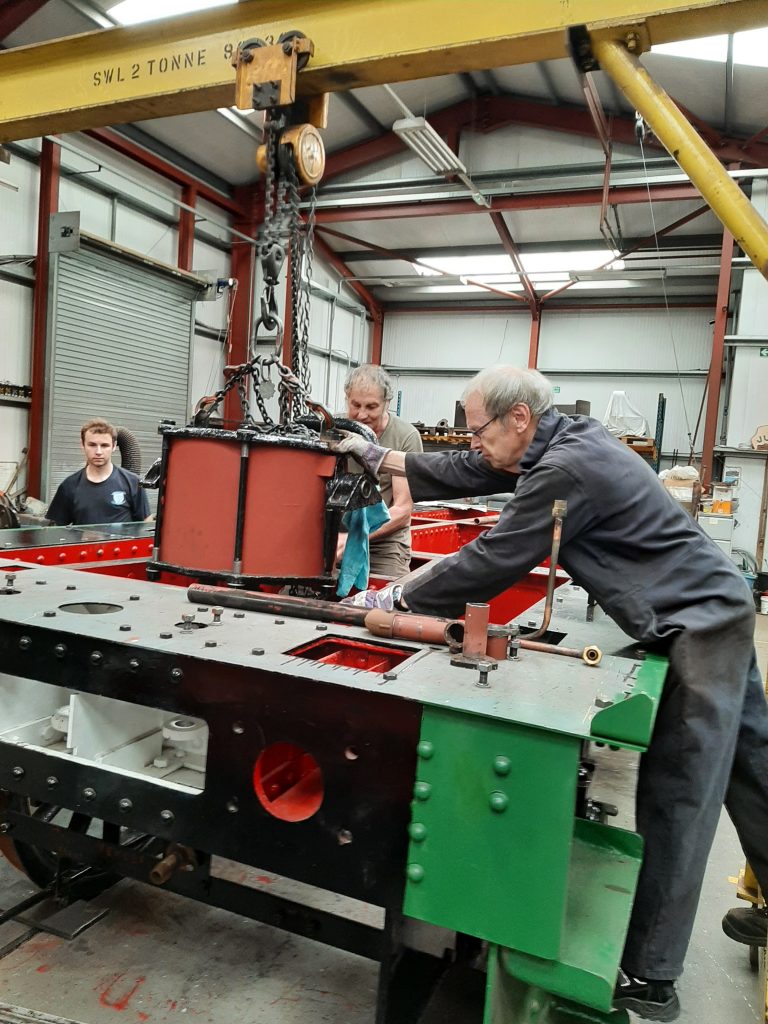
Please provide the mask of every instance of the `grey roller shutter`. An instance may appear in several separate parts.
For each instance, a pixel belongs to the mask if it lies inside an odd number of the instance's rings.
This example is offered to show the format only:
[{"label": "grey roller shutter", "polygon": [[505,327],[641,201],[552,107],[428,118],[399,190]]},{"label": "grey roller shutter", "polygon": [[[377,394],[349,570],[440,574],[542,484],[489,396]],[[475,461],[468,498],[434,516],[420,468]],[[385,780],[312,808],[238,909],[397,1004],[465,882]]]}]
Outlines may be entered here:
[{"label": "grey roller shutter", "polygon": [[47,397],[42,491],[49,501],[62,479],[84,464],[78,435],[83,421],[97,416],[133,432],[139,441],[144,471],[160,453],[159,421],[166,418],[185,423],[189,404],[191,342],[194,322],[194,302],[200,287],[199,279],[163,267],[82,235],[79,250],[51,255],[51,291],[49,303]]}]

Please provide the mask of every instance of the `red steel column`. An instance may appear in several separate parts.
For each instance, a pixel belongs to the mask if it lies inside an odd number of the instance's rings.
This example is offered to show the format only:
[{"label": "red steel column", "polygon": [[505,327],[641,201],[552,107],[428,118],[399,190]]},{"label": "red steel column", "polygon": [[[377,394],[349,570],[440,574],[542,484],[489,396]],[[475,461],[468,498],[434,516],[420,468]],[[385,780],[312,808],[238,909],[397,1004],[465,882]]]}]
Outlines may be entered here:
[{"label": "red steel column", "polygon": [[184,185],[182,189],[182,202],[193,209],[189,210],[180,207],[179,214],[178,239],[178,252],[177,265],[181,270],[191,271],[193,266],[195,215],[194,208],[197,201],[197,189],[192,185]]},{"label": "red steel column", "polygon": [[713,455],[718,419],[723,368],[724,345],[729,309],[731,274],[731,266],[734,248],[734,237],[726,229],[723,233],[719,281],[717,293],[711,357],[707,383],[707,400],[703,441],[701,478],[705,487],[712,481]]},{"label": "red steel column", "polygon": [[372,311],[372,323],[373,327],[372,332],[371,363],[381,366],[382,356],[383,330],[384,318],[384,311],[380,306],[378,311]]},{"label": "red steel column", "polygon": [[[238,283],[233,309],[228,349],[224,357],[226,365],[238,365],[248,360],[250,340],[254,316],[254,279],[256,262],[255,247],[234,235],[231,251],[231,275]],[[256,187],[240,187],[235,190],[235,200],[244,212],[232,225],[237,231],[255,238],[257,226],[263,214],[262,194]],[[225,396],[223,414],[224,418],[238,421],[243,417],[237,392],[234,388]]]},{"label": "red steel column", "polygon": [[27,473],[27,493],[40,497],[42,470],[43,422],[45,404],[49,265],[49,226],[50,216],[58,211],[61,151],[57,144],[47,139],[43,140],[39,168],[38,224],[33,307],[31,377],[32,392],[29,419],[29,455]]},{"label": "red steel column", "polygon": [[528,368],[533,369],[537,368],[539,349],[541,318],[541,306],[537,303],[535,307],[531,306],[531,325],[529,347]]}]

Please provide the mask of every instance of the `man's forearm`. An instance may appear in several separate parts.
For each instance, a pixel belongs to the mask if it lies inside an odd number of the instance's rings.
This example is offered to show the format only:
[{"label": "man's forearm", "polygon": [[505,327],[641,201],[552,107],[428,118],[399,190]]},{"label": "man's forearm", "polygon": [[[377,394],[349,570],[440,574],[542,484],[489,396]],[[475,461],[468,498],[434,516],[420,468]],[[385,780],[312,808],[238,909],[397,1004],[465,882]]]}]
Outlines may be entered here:
[{"label": "man's forearm", "polygon": [[379,470],[389,474],[394,477],[403,477],[406,475],[405,466],[405,453],[396,451],[389,450],[380,464]]}]

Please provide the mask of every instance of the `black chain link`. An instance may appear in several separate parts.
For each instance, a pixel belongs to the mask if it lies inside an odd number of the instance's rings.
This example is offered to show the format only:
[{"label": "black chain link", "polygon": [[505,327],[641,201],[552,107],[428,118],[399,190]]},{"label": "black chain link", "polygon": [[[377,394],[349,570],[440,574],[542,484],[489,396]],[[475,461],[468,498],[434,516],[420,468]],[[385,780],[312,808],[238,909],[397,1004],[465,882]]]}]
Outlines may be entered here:
[{"label": "black chain link", "polygon": [[[263,288],[260,305],[260,313],[251,342],[249,361],[235,368],[226,382],[196,413],[194,420],[197,424],[207,423],[229,391],[237,387],[241,407],[243,426],[266,433],[312,435],[308,427],[294,421],[309,410],[307,403],[310,387],[309,342],[310,312],[310,288],[313,260],[313,240],[316,190],[312,188],[306,228],[301,221],[299,182],[292,150],[285,146],[280,153],[279,138],[286,125],[286,118],[280,111],[268,110],[265,115],[264,134],[266,164],[264,175],[264,219],[258,236],[257,251],[262,270]],[[291,288],[290,293],[292,354],[291,367],[282,364],[283,325],[278,313],[275,291],[285,260],[287,242],[290,246]],[[276,425],[268,411],[263,392],[269,384],[268,398],[273,392],[271,373],[274,367],[277,371],[278,402],[280,422]],[[261,353],[257,351],[259,328],[275,334],[272,351]],[[253,417],[248,392],[249,381],[253,399],[263,420],[260,425]]]}]

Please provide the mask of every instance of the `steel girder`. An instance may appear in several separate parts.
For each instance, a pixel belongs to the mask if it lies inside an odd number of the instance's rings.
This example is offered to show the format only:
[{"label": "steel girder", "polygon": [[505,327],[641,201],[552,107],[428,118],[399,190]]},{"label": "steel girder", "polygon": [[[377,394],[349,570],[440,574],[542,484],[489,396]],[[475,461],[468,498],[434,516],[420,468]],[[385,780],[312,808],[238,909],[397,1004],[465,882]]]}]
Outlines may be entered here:
[{"label": "steel girder", "polygon": [[315,42],[315,57],[300,77],[299,91],[305,95],[430,76],[566,57],[566,29],[575,25],[612,30],[618,39],[641,26],[644,36],[657,43],[765,25],[768,14],[763,0],[574,0],[566,6],[559,0],[540,0],[536,5],[473,1],[447,5],[441,0],[339,0],[321,5],[302,5],[246,0],[233,6],[137,26],[112,28],[0,53],[0,141],[211,109],[232,104],[235,80],[230,60],[239,41],[249,38],[276,39],[283,32],[299,28]]}]

